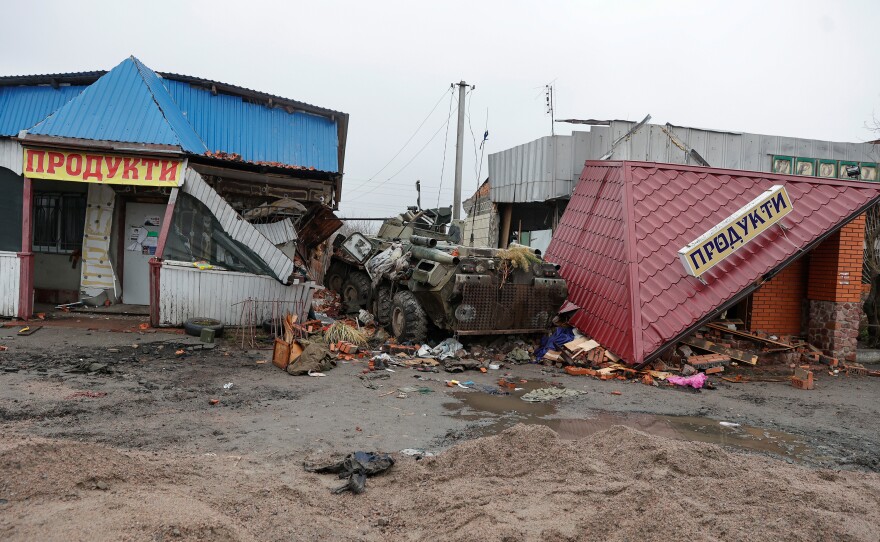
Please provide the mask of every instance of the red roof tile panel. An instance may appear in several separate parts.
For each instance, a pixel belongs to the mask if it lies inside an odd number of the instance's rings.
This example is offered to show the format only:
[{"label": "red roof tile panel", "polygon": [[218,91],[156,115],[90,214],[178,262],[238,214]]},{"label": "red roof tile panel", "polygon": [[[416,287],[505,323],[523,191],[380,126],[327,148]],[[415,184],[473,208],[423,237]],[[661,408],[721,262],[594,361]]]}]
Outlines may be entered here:
[{"label": "red roof tile panel", "polygon": [[[562,265],[561,273],[569,282],[569,300],[581,307],[572,322],[627,362],[639,363],[657,354],[670,342],[690,331],[728,302],[782,268],[827,233],[835,231],[880,197],[880,184],[642,162],[588,162],[547,252],[548,259]],[[792,211],[782,220],[786,229],[772,227],[704,274],[703,282],[687,274],[679,259],[678,251],[772,186],[784,184],[792,202]]]}]

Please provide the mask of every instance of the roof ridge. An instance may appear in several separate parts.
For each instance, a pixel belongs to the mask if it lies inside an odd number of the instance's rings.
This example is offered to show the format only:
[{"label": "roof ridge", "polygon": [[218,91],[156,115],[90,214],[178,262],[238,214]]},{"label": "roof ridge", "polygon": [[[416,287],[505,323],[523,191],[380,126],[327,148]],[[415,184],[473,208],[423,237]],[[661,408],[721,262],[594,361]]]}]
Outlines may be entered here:
[{"label": "roof ridge", "polygon": [[[149,70],[158,80],[159,76],[133,55],[129,55],[129,59],[134,63],[137,73],[150,93],[151,98],[165,120],[174,135],[178,139],[178,144],[181,148],[186,149],[187,145],[183,140],[176,125],[177,121],[170,119],[168,113],[157,98],[156,91],[151,83],[144,74],[144,70]],[[206,151],[208,150],[205,143],[192,127],[187,120],[181,113],[181,118],[196,139],[200,142]],[[176,104],[164,84],[159,80],[162,90],[171,102]],[[179,107],[176,112],[180,113]]]}]

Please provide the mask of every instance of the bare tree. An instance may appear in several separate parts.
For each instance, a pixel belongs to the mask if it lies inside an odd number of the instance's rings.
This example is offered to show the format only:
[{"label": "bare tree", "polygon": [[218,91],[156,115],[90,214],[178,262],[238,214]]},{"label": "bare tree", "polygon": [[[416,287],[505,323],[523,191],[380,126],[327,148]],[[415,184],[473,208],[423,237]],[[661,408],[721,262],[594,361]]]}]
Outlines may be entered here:
[{"label": "bare tree", "polygon": [[337,231],[347,237],[354,233],[355,231],[368,236],[377,234],[381,226],[382,222],[378,220],[347,220],[343,218],[343,226]]}]

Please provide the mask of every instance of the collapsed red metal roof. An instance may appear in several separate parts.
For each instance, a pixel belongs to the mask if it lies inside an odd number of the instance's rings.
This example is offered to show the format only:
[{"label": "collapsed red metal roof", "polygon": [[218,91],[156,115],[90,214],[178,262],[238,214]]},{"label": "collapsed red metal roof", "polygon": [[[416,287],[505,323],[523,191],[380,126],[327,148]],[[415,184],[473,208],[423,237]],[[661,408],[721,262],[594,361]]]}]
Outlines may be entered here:
[{"label": "collapsed red metal roof", "polygon": [[[561,275],[568,280],[569,300],[581,307],[572,320],[577,327],[629,363],[636,364],[652,359],[669,344],[683,337],[707,320],[742,298],[828,235],[835,232],[880,198],[880,184],[669,164],[622,161],[588,161],[549,246],[546,259],[561,265]],[[699,279],[687,274],[677,252],[774,185],[784,185],[792,202],[792,210],[784,219],[710,269]]]}]

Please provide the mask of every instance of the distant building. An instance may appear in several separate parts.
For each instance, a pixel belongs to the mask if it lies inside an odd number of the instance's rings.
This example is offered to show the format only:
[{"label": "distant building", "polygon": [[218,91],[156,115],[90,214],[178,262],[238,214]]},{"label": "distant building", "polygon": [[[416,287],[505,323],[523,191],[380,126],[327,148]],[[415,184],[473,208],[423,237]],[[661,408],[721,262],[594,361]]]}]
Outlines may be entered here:
[{"label": "distant building", "polygon": [[[488,156],[490,194],[477,209],[470,222],[498,224],[498,229],[480,228],[473,230],[475,246],[504,246],[515,233],[521,242],[544,250],[570,198],[586,160],[635,160],[787,174],[807,175],[828,178],[846,178],[846,166],[861,165],[861,180],[877,181],[880,150],[872,143],[848,143],[656,124],[613,120],[609,121],[591,121],[590,131],[575,131],[570,135],[547,136]],[[471,233],[466,222],[464,240],[468,241]]]}]

